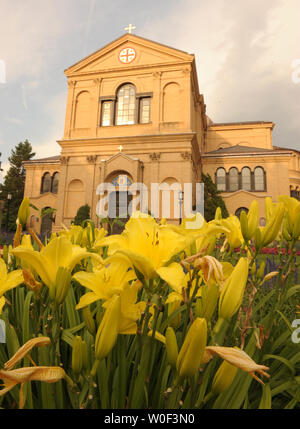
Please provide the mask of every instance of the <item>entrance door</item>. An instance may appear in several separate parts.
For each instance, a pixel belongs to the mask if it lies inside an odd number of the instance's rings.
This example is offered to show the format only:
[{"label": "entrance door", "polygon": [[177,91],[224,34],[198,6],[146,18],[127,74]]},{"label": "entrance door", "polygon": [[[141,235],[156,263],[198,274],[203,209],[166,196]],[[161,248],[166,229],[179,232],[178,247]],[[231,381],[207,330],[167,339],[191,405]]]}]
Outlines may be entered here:
[{"label": "entrance door", "polygon": [[128,221],[131,214],[131,209],[129,206],[133,196],[126,191],[117,191],[115,192],[111,192],[109,196],[109,218],[113,225],[112,234],[119,234],[123,231],[125,223]]},{"label": "entrance door", "polygon": [[[50,236],[52,231],[52,213],[47,213],[49,214],[45,214],[42,218],[41,225],[41,235],[42,239],[43,239]],[[44,210],[49,209],[49,207],[45,207]]]}]

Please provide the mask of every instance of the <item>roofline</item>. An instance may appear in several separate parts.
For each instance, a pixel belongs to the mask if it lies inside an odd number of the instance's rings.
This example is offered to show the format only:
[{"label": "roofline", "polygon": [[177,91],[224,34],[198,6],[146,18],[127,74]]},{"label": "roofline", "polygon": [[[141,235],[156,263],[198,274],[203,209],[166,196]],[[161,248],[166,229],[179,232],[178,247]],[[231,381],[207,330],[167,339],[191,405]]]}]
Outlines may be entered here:
[{"label": "roofline", "polygon": [[229,153],[215,154],[217,153],[212,154],[208,153],[202,154],[202,157],[209,158],[222,158],[227,157],[225,158],[236,157],[251,157],[256,156],[256,157],[261,155],[264,156],[274,156],[291,155],[292,152],[288,151],[262,151],[260,152],[251,152]]},{"label": "roofline", "polygon": [[64,70],[64,73],[68,72],[69,70],[84,61],[96,54],[98,52],[105,49],[106,48],[110,45],[115,43],[121,39],[126,35],[132,37],[156,44],[160,46],[180,52],[186,55],[193,56],[194,58],[194,54],[189,54],[188,52],[180,50],[164,44],[139,36],[138,36],[134,34],[124,33],[124,34],[100,48],[83,58],[78,61]]},{"label": "roofline", "polygon": [[60,160],[59,158],[55,160],[45,160],[47,159],[42,160],[36,159],[38,160],[33,160],[23,161],[22,163],[23,165],[30,164],[60,164]]},{"label": "roofline", "polygon": [[244,121],[242,122],[237,122],[219,123],[213,123],[207,127],[209,128],[208,129],[216,127],[223,127],[238,126],[257,125],[271,125],[272,129],[274,128],[275,124],[274,122],[270,121]]},{"label": "roofline", "polygon": [[300,150],[299,150],[292,148],[287,148],[281,147],[274,145],[273,144],[273,149],[274,147],[276,151],[278,151],[287,150],[296,152],[300,154]]}]

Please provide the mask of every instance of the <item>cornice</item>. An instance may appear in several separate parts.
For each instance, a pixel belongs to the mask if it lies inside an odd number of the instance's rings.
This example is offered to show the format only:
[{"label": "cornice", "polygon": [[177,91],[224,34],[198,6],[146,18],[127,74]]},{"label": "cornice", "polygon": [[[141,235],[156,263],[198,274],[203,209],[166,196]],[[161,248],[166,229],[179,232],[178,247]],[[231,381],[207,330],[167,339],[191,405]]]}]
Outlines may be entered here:
[{"label": "cornice", "polygon": [[100,137],[91,138],[69,139],[65,139],[57,140],[57,143],[61,146],[78,146],[82,147],[82,145],[91,146],[111,144],[116,144],[122,142],[122,144],[140,144],[141,141],[146,142],[166,141],[171,142],[186,140],[184,141],[191,140],[196,136],[196,133],[190,132],[180,133],[158,134],[145,135],[127,136],[110,137],[106,137],[98,138]]}]

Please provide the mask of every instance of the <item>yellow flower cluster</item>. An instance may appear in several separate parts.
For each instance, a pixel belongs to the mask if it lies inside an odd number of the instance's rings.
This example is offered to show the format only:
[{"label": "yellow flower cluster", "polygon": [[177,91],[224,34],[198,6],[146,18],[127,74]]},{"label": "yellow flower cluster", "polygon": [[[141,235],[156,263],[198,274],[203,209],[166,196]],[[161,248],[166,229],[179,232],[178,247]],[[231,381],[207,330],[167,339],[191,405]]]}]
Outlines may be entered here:
[{"label": "yellow flower cluster", "polygon": [[[256,364],[242,349],[219,346],[218,341],[223,341],[222,330],[238,312],[242,304],[249,279],[249,269],[253,264],[253,255],[276,239],[283,238],[296,241],[300,235],[300,203],[293,198],[282,196],[277,204],[266,198],[267,223],[264,227],[259,226],[259,208],[256,200],[252,203],[248,213],[242,213],[240,219],[232,215],[223,220],[218,209],[214,220],[207,222],[199,214],[184,220],[179,226],[158,222],[150,216],[137,212],[130,218],[121,234],[108,236],[104,229],[74,226],[52,235],[46,246],[33,245],[30,235],[25,234],[19,244],[9,250],[10,258],[14,257],[17,269],[9,271],[9,260],[0,259],[0,314],[5,302],[4,294],[23,283],[35,293],[35,298],[40,299],[40,290],[47,290],[53,309],[63,305],[71,288],[77,287],[76,311],[82,310],[84,324],[94,339],[94,373],[100,361],[108,356],[117,343],[119,335],[135,335],[158,340],[166,353],[168,361],[179,380],[193,377],[212,357],[217,356],[224,361],[214,376],[212,391],[220,393],[229,387],[239,367],[260,381],[254,372],[267,376],[268,367]],[[42,368],[13,370],[9,369],[0,370],[0,378],[4,379],[5,387],[0,394],[10,390],[16,383],[37,380],[52,382],[65,377],[64,369],[56,368]],[[72,366],[75,375],[87,370],[87,346],[78,335],[74,340]],[[229,255],[236,247],[242,247],[246,253],[235,262],[219,261],[218,257],[228,248]],[[25,226],[29,213],[28,201],[24,200],[18,214],[20,226]],[[218,242],[223,244],[218,254],[214,253]],[[18,361],[25,355],[20,348],[19,357],[12,360]],[[45,345],[42,338],[35,345]],[[250,247],[251,242],[255,247],[255,251]]]}]

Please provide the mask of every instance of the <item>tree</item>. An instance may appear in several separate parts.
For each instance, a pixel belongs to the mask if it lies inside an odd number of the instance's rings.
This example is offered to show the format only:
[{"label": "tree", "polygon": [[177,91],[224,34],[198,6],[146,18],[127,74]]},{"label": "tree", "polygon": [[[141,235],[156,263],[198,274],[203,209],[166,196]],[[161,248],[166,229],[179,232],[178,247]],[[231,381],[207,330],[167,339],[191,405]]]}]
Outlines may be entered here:
[{"label": "tree", "polygon": [[228,212],[225,203],[221,196],[221,192],[217,190],[217,186],[213,181],[210,175],[202,173],[202,181],[204,184],[204,216],[206,221],[210,221],[210,220],[214,219],[215,214],[217,207],[220,207],[222,212],[222,217],[228,217]]},{"label": "tree", "polygon": [[[8,227],[9,230],[14,230],[16,226],[16,220],[19,206],[22,201],[24,193],[26,171],[22,163],[31,159],[36,154],[32,152],[32,147],[27,138],[24,142],[21,142],[11,151],[11,155],[8,159],[10,166],[2,184],[0,186],[0,199],[5,201],[5,213],[7,209],[7,195],[11,193],[12,197],[10,204]],[[6,216],[3,216],[2,223],[4,225],[6,221]]]},{"label": "tree", "polygon": [[74,220],[74,224],[77,225],[81,225],[84,220],[90,219],[90,208],[88,204],[85,205],[80,207],[78,210]]}]

